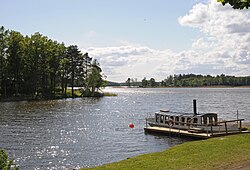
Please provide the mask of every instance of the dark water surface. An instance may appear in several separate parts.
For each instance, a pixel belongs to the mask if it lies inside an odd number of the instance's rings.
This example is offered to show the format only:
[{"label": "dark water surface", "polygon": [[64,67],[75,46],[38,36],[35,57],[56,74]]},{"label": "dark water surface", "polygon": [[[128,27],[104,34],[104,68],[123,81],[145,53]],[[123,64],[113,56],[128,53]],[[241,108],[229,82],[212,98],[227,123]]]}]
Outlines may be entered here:
[{"label": "dark water surface", "polygon": [[[117,161],[141,154],[152,152],[161,151],[189,140],[187,139],[163,136],[148,135],[144,134],[145,118],[148,113],[167,108],[174,111],[192,112],[192,100],[197,98],[198,112],[218,112],[221,119],[236,119],[236,110],[239,110],[239,117],[250,121],[250,88],[224,88],[218,89],[194,88],[149,89],[117,88],[108,88],[106,91],[117,93],[117,97],[90,98],[61,100],[12,102],[0,103],[0,147],[8,150],[10,156],[15,158],[16,162],[21,168],[26,170],[33,169],[60,169],[95,166]],[[131,122],[136,126],[133,130],[128,127]]]}]

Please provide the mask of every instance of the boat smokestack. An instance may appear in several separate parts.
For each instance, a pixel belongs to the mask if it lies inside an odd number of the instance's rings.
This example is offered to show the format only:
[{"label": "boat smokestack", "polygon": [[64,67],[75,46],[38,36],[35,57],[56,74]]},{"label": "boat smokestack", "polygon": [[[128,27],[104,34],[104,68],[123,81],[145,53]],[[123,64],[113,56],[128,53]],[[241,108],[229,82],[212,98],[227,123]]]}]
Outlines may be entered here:
[{"label": "boat smokestack", "polygon": [[197,115],[197,106],[195,98],[193,101],[193,109],[194,115]]}]

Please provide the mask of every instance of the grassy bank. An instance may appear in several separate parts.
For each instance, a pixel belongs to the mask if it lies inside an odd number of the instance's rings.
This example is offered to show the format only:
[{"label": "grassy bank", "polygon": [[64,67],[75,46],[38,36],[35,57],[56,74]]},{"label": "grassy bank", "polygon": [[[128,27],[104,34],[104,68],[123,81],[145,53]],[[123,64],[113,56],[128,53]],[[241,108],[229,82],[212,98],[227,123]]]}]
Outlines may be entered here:
[{"label": "grassy bank", "polygon": [[[92,96],[94,97],[110,96],[117,96],[117,94],[108,92],[104,92],[102,93],[100,92],[96,92],[96,96]],[[81,90],[74,90],[75,97],[82,97],[82,92],[81,94]],[[71,92],[71,90],[69,89],[67,89],[67,96],[72,97]],[[92,97],[90,96],[83,96],[84,97]]]},{"label": "grassy bank", "polygon": [[241,134],[232,136],[222,137],[190,142],[175,146],[165,151],[137,156],[129,159],[114,163],[105,165],[99,167],[93,168],[86,168],[89,169],[97,169],[95,170],[104,169],[113,169],[115,170],[120,169],[124,170],[139,169],[146,169],[150,170],[161,169],[177,169],[175,170],[184,169],[228,169],[236,167],[240,165],[246,167],[250,166],[250,134]]}]

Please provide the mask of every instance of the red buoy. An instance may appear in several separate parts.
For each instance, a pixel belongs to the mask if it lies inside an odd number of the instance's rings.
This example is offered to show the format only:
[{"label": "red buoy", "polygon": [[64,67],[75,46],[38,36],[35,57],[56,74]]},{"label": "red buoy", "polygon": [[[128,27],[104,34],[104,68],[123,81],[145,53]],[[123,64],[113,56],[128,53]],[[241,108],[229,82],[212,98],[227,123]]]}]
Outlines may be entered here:
[{"label": "red buoy", "polygon": [[130,123],[132,124],[129,124],[130,129],[131,128],[134,128],[134,124]]}]

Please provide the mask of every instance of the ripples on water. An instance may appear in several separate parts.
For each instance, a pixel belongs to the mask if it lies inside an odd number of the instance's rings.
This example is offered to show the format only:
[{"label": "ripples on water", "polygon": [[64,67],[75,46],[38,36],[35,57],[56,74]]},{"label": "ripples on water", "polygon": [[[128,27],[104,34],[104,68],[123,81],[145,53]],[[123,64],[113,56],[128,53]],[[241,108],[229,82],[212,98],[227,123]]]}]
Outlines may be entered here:
[{"label": "ripples on water", "polygon": [[[145,153],[160,151],[189,140],[185,139],[163,136],[145,135],[143,128],[145,124],[145,118],[148,113],[156,111],[160,109],[169,109],[175,111],[188,112],[192,112],[192,100],[197,98],[198,112],[215,112],[220,113],[220,118],[225,119],[236,119],[236,109],[239,109],[240,117],[250,121],[250,89],[226,89],[184,88],[177,89],[173,88],[169,89],[143,89],[121,88],[108,88],[106,91],[117,93],[117,97],[90,98],[42,101],[29,101],[0,103],[0,147],[8,150],[10,156],[15,158],[16,163],[20,165],[21,169],[59,169],[94,166],[121,160],[130,157]],[[128,127],[129,123],[135,124],[135,128],[131,129]]]}]

